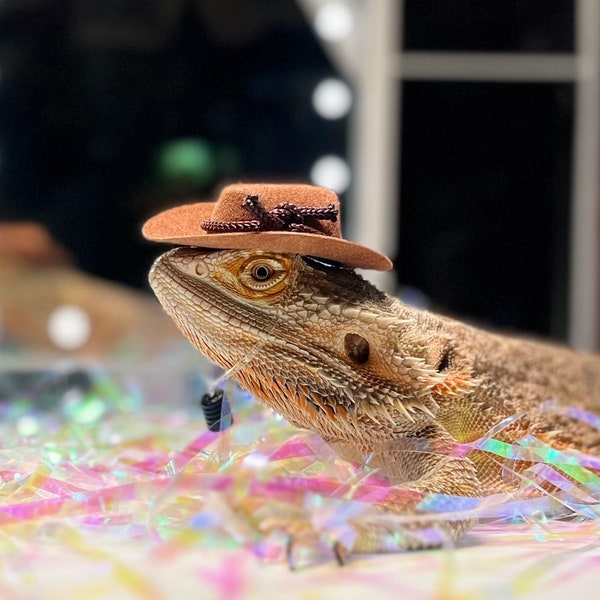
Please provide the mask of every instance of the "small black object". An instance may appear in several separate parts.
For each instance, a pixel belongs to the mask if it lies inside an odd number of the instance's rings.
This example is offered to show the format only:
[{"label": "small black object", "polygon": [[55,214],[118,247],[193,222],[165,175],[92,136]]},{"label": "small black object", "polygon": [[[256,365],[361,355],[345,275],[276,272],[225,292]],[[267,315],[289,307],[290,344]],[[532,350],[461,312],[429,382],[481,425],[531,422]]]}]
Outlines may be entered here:
[{"label": "small black object", "polygon": [[308,264],[312,267],[318,270],[326,272],[330,270],[341,270],[352,271],[353,269],[346,267],[337,261],[310,256],[303,255],[305,256],[300,257]]},{"label": "small black object", "polygon": [[231,427],[233,423],[229,402],[227,400],[222,389],[215,389],[214,391],[203,394],[200,401],[200,406],[203,413],[209,430],[213,432],[223,431]]}]

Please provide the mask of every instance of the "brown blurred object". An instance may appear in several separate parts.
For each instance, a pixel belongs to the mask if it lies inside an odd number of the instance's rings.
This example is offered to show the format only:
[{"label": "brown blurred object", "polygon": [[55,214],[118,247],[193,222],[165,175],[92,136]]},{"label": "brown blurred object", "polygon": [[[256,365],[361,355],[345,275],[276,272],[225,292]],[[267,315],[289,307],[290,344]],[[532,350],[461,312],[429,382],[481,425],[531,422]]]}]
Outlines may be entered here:
[{"label": "brown blurred object", "polygon": [[7,257],[12,260],[41,265],[61,265],[72,264],[74,260],[72,255],[67,249],[54,239],[45,227],[37,222],[0,222],[0,257]]},{"label": "brown blurred object", "polygon": [[[14,346],[29,353],[60,355],[97,359],[120,358],[140,359],[163,353],[169,348],[170,342],[177,343],[179,336],[170,319],[165,315],[157,302],[150,296],[122,285],[95,278],[69,266],[43,266],[0,256],[0,345]],[[79,347],[73,350],[62,350],[53,343],[48,333],[48,321],[54,310],[66,305],[76,306],[88,315],[91,325],[90,337]]]}]

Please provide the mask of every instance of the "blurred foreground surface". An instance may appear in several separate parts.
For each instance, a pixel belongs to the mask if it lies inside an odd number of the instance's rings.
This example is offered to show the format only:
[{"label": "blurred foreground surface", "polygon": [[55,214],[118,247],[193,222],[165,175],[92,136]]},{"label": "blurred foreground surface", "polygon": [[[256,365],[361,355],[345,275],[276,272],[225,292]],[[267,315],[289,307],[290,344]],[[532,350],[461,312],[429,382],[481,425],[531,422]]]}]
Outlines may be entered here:
[{"label": "blurred foreground surface", "polygon": [[[338,567],[326,543],[348,532],[348,520],[368,509],[354,501],[328,497],[326,482],[346,483],[351,471],[328,454],[327,446],[309,434],[299,434],[279,418],[265,412],[241,391],[229,389],[237,425],[221,435],[208,432],[194,398],[202,389],[210,370],[187,370],[151,361],[138,373],[89,369],[85,392],[80,384],[45,397],[49,405],[21,384],[19,393],[7,398],[7,373],[0,373],[1,404],[0,493],[0,547],[2,555],[1,598],[58,600],[62,598],[172,600],[190,597],[223,599],[278,598],[318,599],[363,598],[367,593],[379,598],[493,598],[562,599],[569,593],[583,599],[596,597],[594,590],[600,582],[598,541],[599,519],[563,522],[532,514],[524,519],[491,518],[455,547],[431,551],[352,557],[344,568]],[[295,573],[288,568],[285,556],[288,530],[309,525],[320,530],[320,545],[301,548],[294,557]],[[60,374],[59,368],[46,371],[47,380]]]}]

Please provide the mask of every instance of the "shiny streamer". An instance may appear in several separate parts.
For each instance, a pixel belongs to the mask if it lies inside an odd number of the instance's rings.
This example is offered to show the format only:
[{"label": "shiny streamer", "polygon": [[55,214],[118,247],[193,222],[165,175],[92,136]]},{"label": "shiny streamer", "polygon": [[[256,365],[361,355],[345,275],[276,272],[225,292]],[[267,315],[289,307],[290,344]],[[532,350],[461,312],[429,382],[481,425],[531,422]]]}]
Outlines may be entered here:
[{"label": "shiny streamer", "polygon": [[[27,401],[5,407],[2,428],[3,446],[0,450],[0,526],[8,532],[28,524],[39,528],[48,522],[65,522],[81,530],[101,529],[114,535],[147,536],[159,543],[157,552],[176,552],[193,544],[245,546],[264,559],[283,560],[288,536],[296,535],[351,544],[357,525],[375,522],[398,528],[398,535],[389,537],[389,549],[402,546],[407,526],[417,518],[414,514],[380,512],[378,506],[417,506],[419,522],[432,523],[419,534],[431,542],[440,535],[434,524],[448,520],[475,519],[483,523],[547,523],[570,517],[572,526],[597,522],[600,515],[600,458],[574,451],[557,450],[529,434],[510,444],[494,437],[523,415],[514,415],[474,442],[456,445],[455,454],[463,456],[482,451],[495,459],[522,483],[513,493],[474,498],[439,494],[423,494],[401,487],[370,467],[358,467],[339,459],[329,446],[315,435],[299,432],[253,402],[239,390],[233,391],[232,408],[236,415],[236,425],[226,432],[206,432],[201,413],[190,409],[174,414],[159,407],[125,401],[116,384],[108,385],[105,373],[101,385],[75,400],[70,396],[58,410],[44,412]],[[560,410],[570,417],[597,427],[600,423],[595,416],[575,408],[561,409],[549,405],[546,410]],[[429,451],[419,439],[418,452]]]}]

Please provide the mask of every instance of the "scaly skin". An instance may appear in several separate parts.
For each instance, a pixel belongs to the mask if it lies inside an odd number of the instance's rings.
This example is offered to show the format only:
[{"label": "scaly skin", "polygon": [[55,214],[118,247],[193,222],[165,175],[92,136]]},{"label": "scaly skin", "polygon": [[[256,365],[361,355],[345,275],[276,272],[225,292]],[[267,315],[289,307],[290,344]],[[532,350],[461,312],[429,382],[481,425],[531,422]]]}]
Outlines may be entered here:
[{"label": "scaly skin", "polygon": [[[159,256],[151,271],[149,280],[162,305],[188,339],[206,356],[231,373],[243,387],[299,427],[314,431],[332,444],[343,457],[358,462],[371,455],[371,463],[409,490],[475,497],[514,489],[520,481],[502,476],[502,465],[483,452],[472,452],[468,458],[449,455],[455,444],[476,440],[509,416],[523,415],[495,437],[510,442],[530,432],[552,446],[599,453],[600,433],[591,426],[543,409],[547,401],[594,410],[600,397],[600,358],[552,345],[485,332],[456,321],[406,306],[374,288],[351,270],[292,255],[253,250],[204,251],[194,248],[179,248]],[[385,549],[388,529],[375,525],[359,529],[353,551],[379,551]],[[452,538],[462,534],[472,523],[462,521],[447,524],[444,529]],[[416,506],[385,506],[385,510],[415,512]],[[406,547],[420,546],[420,542],[405,542]],[[425,442],[428,452],[418,452]]]}]

